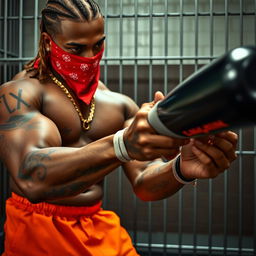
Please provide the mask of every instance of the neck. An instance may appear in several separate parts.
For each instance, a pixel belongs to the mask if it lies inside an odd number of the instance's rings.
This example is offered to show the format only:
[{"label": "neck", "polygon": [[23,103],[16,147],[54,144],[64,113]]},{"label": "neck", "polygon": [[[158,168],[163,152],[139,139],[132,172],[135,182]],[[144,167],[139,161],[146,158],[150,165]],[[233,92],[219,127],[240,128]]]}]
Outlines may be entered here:
[{"label": "neck", "polygon": [[63,79],[61,75],[57,74],[59,73],[57,72],[53,69],[51,69],[51,71],[54,77],[58,79],[57,80],[61,82],[65,87],[71,95],[75,101],[76,103],[79,107],[80,108],[85,109],[89,108],[86,104],[79,99],[73,91],[68,85],[64,79]]},{"label": "neck", "polygon": [[66,86],[64,87],[66,87],[70,90],[71,90],[64,79],[63,79],[61,75],[52,68],[51,67],[51,72],[54,76],[55,77],[62,83]]}]

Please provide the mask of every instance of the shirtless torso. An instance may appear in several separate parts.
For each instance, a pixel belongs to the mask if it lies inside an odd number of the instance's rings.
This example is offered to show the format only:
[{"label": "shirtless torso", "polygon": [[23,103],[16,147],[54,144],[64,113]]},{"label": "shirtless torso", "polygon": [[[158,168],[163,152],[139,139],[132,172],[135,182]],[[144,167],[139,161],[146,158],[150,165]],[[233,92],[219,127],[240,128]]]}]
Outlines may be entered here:
[{"label": "shirtless torso", "polygon": [[[24,96],[28,90],[31,96],[33,94],[33,101],[30,97],[30,101],[36,103],[35,107],[40,113],[33,123],[41,127],[42,133],[45,133],[47,137],[40,147],[81,147],[101,138],[110,135],[123,128],[126,120],[132,117],[137,111],[137,106],[131,99],[123,95],[110,91],[101,81],[94,97],[96,106],[94,116],[90,130],[84,131],[81,127],[81,121],[72,103],[61,89],[50,80],[44,84],[40,84],[38,80],[29,78],[32,75],[23,71],[14,77],[15,85],[10,82],[7,87],[13,88],[12,91],[20,91],[20,107],[32,104],[26,100]],[[79,195],[58,200],[50,201],[50,203],[65,205],[72,205],[77,206],[92,205],[102,199],[103,195],[103,181],[94,185]],[[11,178],[10,184],[12,191],[22,196],[24,196],[20,189],[16,185]],[[88,106],[81,102],[77,102],[84,116],[88,116]]]},{"label": "shirtless torso", "polygon": [[[231,162],[236,159],[235,150],[238,136],[230,131],[215,136],[214,143],[209,146],[207,136],[200,141],[167,137],[157,134],[149,124],[147,120],[148,111],[152,108],[153,104],[164,97],[161,93],[155,93],[154,102],[145,103],[140,109],[129,97],[111,91],[100,81],[94,96],[96,108],[90,130],[85,132],[82,128],[80,118],[74,106],[62,89],[55,84],[49,76],[50,71],[67,87],[68,82],[47,62],[45,74],[46,80],[33,78],[35,74],[34,65],[29,72],[23,71],[15,76],[12,81],[6,83],[0,87],[0,155],[8,169],[11,177],[11,190],[35,203],[45,201],[56,204],[79,206],[93,205],[103,198],[103,178],[121,165],[136,195],[143,200],[149,201],[162,199],[172,195],[184,185],[176,179],[171,171],[173,162],[162,162],[161,158],[172,159],[181,151],[182,160],[180,164],[183,176],[187,179],[215,177],[229,167]],[[48,60],[54,46],[53,39],[56,45],[67,53],[81,57],[90,58],[95,56],[103,50],[105,37],[104,30],[104,18],[100,16],[90,21],[82,21],[78,22],[63,18],[58,24],[56,33],[49,34],[45,32],[41,32],[41,43],[46,52],[44,58]],[[125,163],[117,157],[113,142],[114,134],[125,126],[129,126],[123,137],[128,154],[131,159],[138,160]],[[74,99],[86,118],[90,111],[90,107],[73,94]]]}]

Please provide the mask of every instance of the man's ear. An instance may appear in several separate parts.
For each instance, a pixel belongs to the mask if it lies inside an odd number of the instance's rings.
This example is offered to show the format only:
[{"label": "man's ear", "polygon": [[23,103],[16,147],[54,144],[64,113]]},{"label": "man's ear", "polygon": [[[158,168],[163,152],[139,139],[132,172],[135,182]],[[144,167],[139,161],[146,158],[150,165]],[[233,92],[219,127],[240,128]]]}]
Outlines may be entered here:
[{"label": "man's ear", "polygon": [[44,43],[46,51],[49,52],[51,51],[51,38],[49,34],[45,32],[42,32],[41,37],[42,35],[42,39]]}]

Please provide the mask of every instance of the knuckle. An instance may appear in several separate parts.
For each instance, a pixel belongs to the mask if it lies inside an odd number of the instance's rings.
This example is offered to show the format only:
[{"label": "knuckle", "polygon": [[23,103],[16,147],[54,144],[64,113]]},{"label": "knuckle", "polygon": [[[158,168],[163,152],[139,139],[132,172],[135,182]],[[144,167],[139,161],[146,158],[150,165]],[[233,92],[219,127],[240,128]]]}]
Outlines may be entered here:
[{"label": "knuckle", "polygon": [[232,144],[230,142],[227,147],[227,151],[230,152],[234,151],[234,148]]},{"label": "knuckle", "polygon": [[140,117],[140,118],[144,117],[143,118],[147,116],[149,111],[149,108],[145,107],[142,108],[137,112],[136,116]]},{"label": "knuckle", "polygon": [[146,120],[139,120],[137,124],[137,130],[140,131],[145,131],[148,127],[147,122],[144,121]]},{"label": "knuckle", "polygon": [[148,144],[148,141],[146,137],[144,136],[139,136],[138,140],[138,144],[142,146],[144,146]]},{"label": "knuckle", "polygon": [[135,119],[138,120],[139,120],[144,117],[144,114],[142,110],[139,110],[136,114]]},{"label": "knuckle", "polygon": [[225,159],[225,157],[223,153],[216,153],[214,156],[214,160],[217,162],[223,162]]},{"label": "knuckle", "polygon": [[234,153],[231,159],[232,159],[232,161],[236,160],[238,157],[238,156],[234,151]]},{"label": "knuckle", "polygon": [[233,137],[234,141],[236,141],[237,143],[238,139],[238,134],[233,132]]},{"label": "knuckle", "polygon": [[204,163],[205,163],[206,166],[208,166],[212,164],[212,160],[209,158],[207,158]]},{"label": "knuckle", "polygon": [[222,171],[224,172],[226,168],[227,169],[231,168],[230,167],[230,162],[227,162],[226,165],[225,169]]},{"label": "knuckle", "polygon": [[146,147],[144,147],[142,151],[144,156],[148,159],[150,159],[152,156],[152,150],[150,148]]}]

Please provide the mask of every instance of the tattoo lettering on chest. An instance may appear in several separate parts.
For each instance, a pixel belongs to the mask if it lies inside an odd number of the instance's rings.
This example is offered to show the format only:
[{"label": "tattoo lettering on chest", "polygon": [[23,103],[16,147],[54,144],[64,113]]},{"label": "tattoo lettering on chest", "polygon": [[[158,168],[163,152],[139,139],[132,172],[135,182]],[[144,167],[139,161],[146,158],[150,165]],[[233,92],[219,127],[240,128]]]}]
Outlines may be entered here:
[{"label": "tattoo lettering on chest", "polygon": [[35,178],[41,181],[45,180],[45,179],[47,175],[47,168],[46,163],[50,161],[51,159],[51,154],[57,151],[51,148],[48,152],[44,153],[36,151],[29,154],[27,156],[24,161],[20,167],[18,174],[18,177],[22,179],[28,180],[32,180]]},{"label": "tattoo lettering on chest", "polygon": [[[21,89],[19,89],[17,94],[12,93],[12,92],[7,95],[7,94],[0,95],[0,102],[1,106],[3,104],[6,109],[10,114],[16,112],[14,111],[20,110],[22,106],[24,106],[28,108],[30,107],[30,103],[29,105],[22,97],[22,94],[23,90]],[[10,106],[14,104],[12,103],[11,105],[10,101],[14,101],[16,102],[16,106]]]},{"label": "tattoo lettering on chest", "polygon": [[0,126],[0,130],[4,131],[23,127],[28,129],[32,129],[36,127],[39,124],[37,123],[28,124],[28,122],[37,114],[35,113],[29,113],[25,115],[21,115],[11,116],[8,121],[4,124],[1,124]]}]

